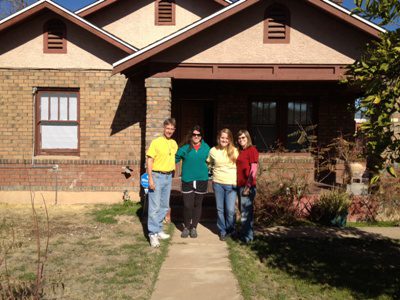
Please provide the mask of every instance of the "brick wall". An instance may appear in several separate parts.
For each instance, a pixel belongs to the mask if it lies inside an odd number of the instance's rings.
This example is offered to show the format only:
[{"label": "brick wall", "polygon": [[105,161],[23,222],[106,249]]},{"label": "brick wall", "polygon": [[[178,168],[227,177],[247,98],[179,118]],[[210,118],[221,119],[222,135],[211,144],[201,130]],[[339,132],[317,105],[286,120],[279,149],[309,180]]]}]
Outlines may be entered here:
[{"label": "brick wall", "polygon": [[148,78],[145,80],[146,94],[146,102],[147,104],[145,116],[146,118],[146,137],[145,141],[146,149],[150,146],[151,141],[157,136],[161,135],[163,132],[163,124],[164,120],[171,117],[171,86],[172,88],[171,78]]},{"label": "brick wall", "polygon": [[290,180],[292,179],[298,182],[304,180],[304,182],[310,184],[314,182],[314,170],[315,172],[314,163],[315,165],[314,158],[308,153],[261,153],[259,158],[260,170],[261,174],[268,179],[276,181],[282,179]]},{"label": "brick wall", "polygon": [[[144,81],[140,79],[128,80],[122,75],[112,75],[110,70],[30,70],[0,69],[0,160],[0,189],[6,190],[19,189],[26,189],[28,184],[42,190],[53,189],[54,171],[37,167],[55,164],[59,165],[58,176],[60,190],[115,190],[124,189],[128,186],[137,191],[137,182],[131,183],[133,176],[138,182],[140,162],[143,158],[143,143],[145,132],[145,96]],[[80,157],[54,157],[50,156],[33,158],[35,167],[32,167],[33,145],[33,98],[32,91],[34,87],[80,88]],[[128,165],[133,169],[132,178],[127,179],[121,173],[122,167]]]},{"label": "brick wall", "polygon": [[[138,161],[122,161],[84,160],[72,162],[67,160],[56,160],[34,161],[32,165],[32,160],[0,160],[0,191],[20,190],[47,191],[57,190],[62,191],[121,191],[126,190],[138,193],[140,189],[139,182],[140,165]],[[125,166],[129,166],[132,171],[132,175],[127,178],[122,171]]]}]

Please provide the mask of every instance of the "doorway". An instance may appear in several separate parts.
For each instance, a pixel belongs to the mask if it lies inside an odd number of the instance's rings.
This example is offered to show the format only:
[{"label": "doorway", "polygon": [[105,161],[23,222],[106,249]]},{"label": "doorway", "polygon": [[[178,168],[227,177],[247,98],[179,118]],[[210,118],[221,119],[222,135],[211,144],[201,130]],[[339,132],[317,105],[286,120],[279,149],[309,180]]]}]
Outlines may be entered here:
[{"label": "doorway", "polygon": [[203,140],[211,147],[215,144],[215,139],[216,135],[215,128],[215,113],[214,115],[215,107],[215,102],[211,100],[207,99],[181,99],[177,101],[178,107],[178,111],[176,116],[177,120],[177,138],[178,144],[184,143],[187,134],[191,129],[195,125],[199,125],[203,128],[204,134]]}]

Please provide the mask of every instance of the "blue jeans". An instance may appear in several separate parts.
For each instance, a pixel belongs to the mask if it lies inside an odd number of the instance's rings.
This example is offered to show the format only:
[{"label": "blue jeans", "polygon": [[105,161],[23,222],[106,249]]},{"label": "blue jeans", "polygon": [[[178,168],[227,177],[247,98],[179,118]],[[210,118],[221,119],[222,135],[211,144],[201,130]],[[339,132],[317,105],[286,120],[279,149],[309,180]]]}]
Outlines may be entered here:
[{"label": "blue jeans", "polygon": [[253,241],[253,228],[254,210],[253,206],[254,200],[256,193],[256,188],[251,186],[249,196],[243,196],[242,193],[245,187],[239,187],[239,196],[241,216],[241,229],[240,236],[243,241],[248,242]]},{"label": "blue jeans", "polygon": [[149,190],[148,199],[148,221],[147,225],[149,234],[153,234],[161,232],[163,229],[163,221],[169,209],[169,204],[171,188],[172,180],[172,174],[167,175],[153,172],[152,176],[155,186],[155,190]]},{"label": "blue jeans", "polygon": [[237,195],[237,191],[236,186],[216,183],[214,181],[213,186],[216,200],[217,214],[217,226],[219,230],[221,236],[225,236],[226,234],[230,234],[234,232],[235,228],[235,204]]}]

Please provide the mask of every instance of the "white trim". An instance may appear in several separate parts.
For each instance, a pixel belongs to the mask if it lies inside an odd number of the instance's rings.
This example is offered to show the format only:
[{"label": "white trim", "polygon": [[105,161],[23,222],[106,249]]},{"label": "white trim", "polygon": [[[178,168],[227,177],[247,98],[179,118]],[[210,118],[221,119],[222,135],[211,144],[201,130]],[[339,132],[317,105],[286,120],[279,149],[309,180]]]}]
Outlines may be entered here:
[{"label": "white trim", "polygon": [[[80,10],[75,11],[75,14],[78,14],[88,9],[90,9],[90,8],[102,3],[103,2],[107,1],[105,0],[99,0],[86,6],[79,9]],[[229,4],[232,4],[232,1],[228,0],[225,0],[223,1]]]},{"label": "white trim", "polygon": [[46,2],[46,0],[41,0],[37,2],[35,2],[29,6],[28,6],[17,12],[1,20],[0,21],[0,25],[13,18],[25,12],[26,11],[31,9],[37,6],[38,5],[43,4],[41,3]]},{"label": "white trim", "polygon": [[50,0],[41,0],[37,2],[36,2],[29,6],[19,11],[0,21],[0,25],[25,12],[30,10],[39,5],[46,2],[55,7],[61,10],[69,15],[74,18],[98,31],[121,44],[132,50],[137,51],[139,49],[135,47],[120,39],[100,28],[91,23],[70,11],[61,6],[56,3],[55,3]]},{"label": "white trim", "polygon": [[240,0],[224,8],[205,18],[199,20],[179,30],[174,33],[163,38],[139,50],[139,51],[128,56],[114,63],[113,66],[114,68],[119,65],[127,61],[148,51],[167,41],[172,39],[192,29],[221,14],[232,9],[237,6],[247,1],[248,0]]},{"label": "white trim", "polygon": [[[239,0],[209,16],[205,18],[199,20],[186,27],[183,28],[170,35],[163,38],[151,44],[128,56],[112,64],[114,68],[125,62],[146,52],[156,47],[161,44],[170,40],[190,30],[195,27],[196,27],[209,20],[247,1],[248,0]],[[383,33],[387,31],[381,27],[357,15],[353,14],[348,10],[337,4],[329,0],[320,0],[331,6],[368,25],[374,28]]]},{"label": "white trim", "polygon": [[75,14],[78,14],[86,10],[91,8],[92,7],[97,5],[107,0],[100,0],[98,1],[97,1],[93,3],[79,9],[80,10],[75,11]]},{"label": "white trim", "polygon": [[375,24],[370,21],[363,18],[356,14],[352,14],[351,11],[350,11],[342,6],[335,3],[330,0],[321,0],[325,3],[341,11],[358,20],[366,24],[383,33],[386,33],[387,31],[387,30]]}]

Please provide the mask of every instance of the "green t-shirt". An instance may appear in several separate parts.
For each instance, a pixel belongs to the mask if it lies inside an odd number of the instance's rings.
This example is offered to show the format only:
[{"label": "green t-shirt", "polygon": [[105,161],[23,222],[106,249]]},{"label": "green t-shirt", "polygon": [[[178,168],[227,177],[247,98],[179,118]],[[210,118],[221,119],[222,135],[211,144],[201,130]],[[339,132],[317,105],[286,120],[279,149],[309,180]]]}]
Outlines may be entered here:
[{"label": "green t-shirt", "polygon": [[191,148],[189,144],[186,144],[179,148],[176,154],[175,158],[176,164],[182,160],[182,181],[189,182],[199,180],[208,180],[208,167],[206,162],[210,149],[207,143],[202,140],[200,148],[196,151],[195,149]]}]

